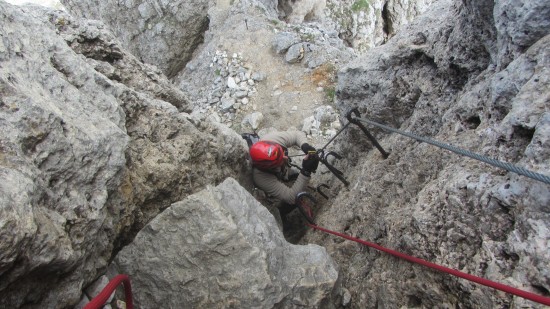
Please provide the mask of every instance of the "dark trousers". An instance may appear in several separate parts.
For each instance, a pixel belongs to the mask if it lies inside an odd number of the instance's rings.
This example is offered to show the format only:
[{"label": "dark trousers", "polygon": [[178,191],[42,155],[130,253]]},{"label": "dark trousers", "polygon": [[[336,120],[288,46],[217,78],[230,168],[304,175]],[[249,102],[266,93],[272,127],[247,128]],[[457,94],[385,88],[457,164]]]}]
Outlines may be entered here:
[{"label": "dark trousers", "polygon": [[286,216],[286,215],[293,211],[296,207],[295,205],[290,204],[283,202],[282,201],[279,207],[278,207],[281,218],[287,217]]}]

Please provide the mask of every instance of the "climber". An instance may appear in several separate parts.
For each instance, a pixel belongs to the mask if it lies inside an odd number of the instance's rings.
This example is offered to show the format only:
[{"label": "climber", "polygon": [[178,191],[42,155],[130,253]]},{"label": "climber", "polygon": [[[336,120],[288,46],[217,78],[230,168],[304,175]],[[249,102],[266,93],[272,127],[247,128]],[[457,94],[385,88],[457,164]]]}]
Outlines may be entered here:
[{"label": "climber", "polygon": [[[297,131],[287,131],[283,132],[274,132],[266,135],[250,147],[250,155],[252,160],[253,168],[252,174],[254,184],[268,195],[280,201],[278,208],[284,224],[287,215],[295,208],[295,199],[297,194],[304,191],[311,177],[311,173],[315,173],[319,163],[319,158],[316,154],[316,149],[307,143],[305,134]],[[290,168],[287,149],[293,146],[299,146],[306,155],[302,162],[301,172]],[[293,186],[287,186],[284,182],[295,179]]]}]

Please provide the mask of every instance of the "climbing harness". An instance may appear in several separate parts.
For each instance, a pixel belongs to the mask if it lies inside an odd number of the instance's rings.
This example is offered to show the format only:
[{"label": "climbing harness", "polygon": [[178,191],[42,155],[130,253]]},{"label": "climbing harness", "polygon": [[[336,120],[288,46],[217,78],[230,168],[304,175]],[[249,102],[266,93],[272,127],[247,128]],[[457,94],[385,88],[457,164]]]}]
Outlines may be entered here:
[{"label": "climbing harness", "polygon": [[131,284],[128,275],[121,274],[116,276],[104,287],[102,291],[87,304],[83,309],[99,309],[103,308],[106,303],[117,287],[122,283],[124,287],[125,295],[126,309],[133,309],[133,304]]}]

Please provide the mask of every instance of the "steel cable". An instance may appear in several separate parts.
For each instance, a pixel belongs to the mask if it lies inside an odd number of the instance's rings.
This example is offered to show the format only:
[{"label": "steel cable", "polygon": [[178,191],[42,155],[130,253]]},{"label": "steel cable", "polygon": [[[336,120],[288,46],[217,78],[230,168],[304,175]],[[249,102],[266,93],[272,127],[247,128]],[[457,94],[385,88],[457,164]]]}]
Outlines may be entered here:
[{"label": "steel cable", "polygon": [[517,174],[522,175],[547,184],[550,184],[550,177],[516,166],[512,164],[493,159],[450,145],[436,141],[411,133],[399,130],[364,118],[354,118],[359,121],[399,134],[445,149],[461,155],[463,155],[509,171]]}]

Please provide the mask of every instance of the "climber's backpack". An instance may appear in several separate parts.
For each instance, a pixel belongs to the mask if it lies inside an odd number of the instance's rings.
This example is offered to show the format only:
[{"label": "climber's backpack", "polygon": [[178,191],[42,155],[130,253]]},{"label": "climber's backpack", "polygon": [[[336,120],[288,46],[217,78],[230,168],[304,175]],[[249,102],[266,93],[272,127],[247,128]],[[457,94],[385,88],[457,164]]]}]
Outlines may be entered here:
[{"label": "climber's backpack", "polygon": [[245,139],[247,143],[249,148],[255,143],[259,141],[260,137],[255,133],[242,133],[241,135],[243,139]]}]

